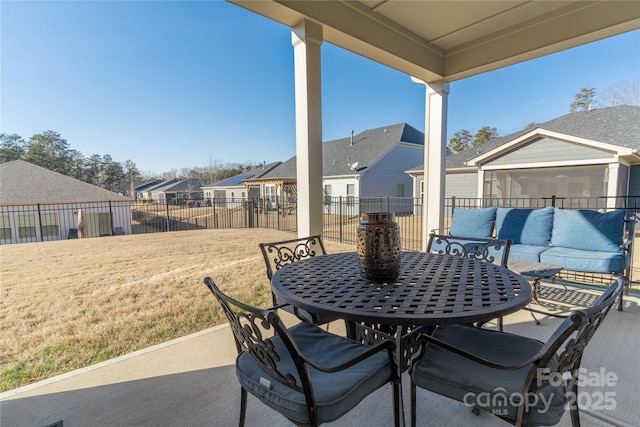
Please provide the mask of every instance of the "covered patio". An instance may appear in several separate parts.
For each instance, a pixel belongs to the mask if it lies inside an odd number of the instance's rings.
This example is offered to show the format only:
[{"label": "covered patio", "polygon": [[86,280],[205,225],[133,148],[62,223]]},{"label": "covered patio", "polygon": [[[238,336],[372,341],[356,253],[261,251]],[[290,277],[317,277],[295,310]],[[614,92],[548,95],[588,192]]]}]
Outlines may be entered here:
[{"label": "covered patio", "polygon": [[394,1],[390,0],[354,1],[333,0],[323,1],[262,1],[228,0],[233,3],[291,28],[294,55],[295,88],[298,218],[299,237],[322,233],[322,118],[321,44],[327,42],[404,73],[415,82],[425,86],[425,148],[424,152],[425,212],[423,223],[423,248],[426,248],[427,230],[443,228],[445,164],[447,129],[447,99],[451,82],[519,63],[640,28],[640,7],[633,1],[454,1]]},{"label": "covered patio", "polygon": [[[1,426],[50,426],[62,420],[64,427],[85,426],[236,426],[238,421],[240,390],[235,374],[235,346],[228,325],[223,325],[105,362],[1,394]],[[635,426],[640,418],[639,372],[635,356],[640,353],[640,297],[626,297],[624,312],[612,310],[586,350],[582,365],[588,375],[615,375],[615,385],[591,385],[581,388],[581,420],[583,426]],[[418,425],[459,426],[463,425],[486,426],[510,425],[487,413],[477,416],[462,404],[423,390],[418,391]],[[340,420],[326,425],[357,427],[393,425],[389,386],[385,386],[367,398]],[[521,311],[505,318],[505,331],[546,340],[558,324],[559,319],[541,316],[542,324],[536,327],[529,312]],[[288,426],[292,424],[250,395],[246,426]],[[547,285],[546,290],[556,298],[555,304],[583,304],[593,300],[602,291],[571,287],[567,292],[559,285]],[[408,378],[406,372],[403,377],[405,414],[409,413]],[[606,409],[600,397],[606,392],[613,393],[614,408]],[[331,332],[341,333],[344,323],[338,322],[330,325]],[[563,426],[571,425],[568,411],[558,425]]]}]

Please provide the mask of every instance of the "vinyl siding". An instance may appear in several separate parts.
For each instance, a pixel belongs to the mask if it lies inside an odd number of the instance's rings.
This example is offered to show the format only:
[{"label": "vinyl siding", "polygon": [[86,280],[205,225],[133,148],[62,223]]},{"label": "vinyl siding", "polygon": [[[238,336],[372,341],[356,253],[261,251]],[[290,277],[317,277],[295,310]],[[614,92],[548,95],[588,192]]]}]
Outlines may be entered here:
[{"label": "vinyl siding", "polygon": [[413,147],[401,146],[397,146],[384,155],[381,159],[370,167],[361,175],[359,197],[382,197],[386,196],[395,197],[397,184],[403,184],[405,189],[405,197],[413,197],[413,183],[411,178],[405,171],[420,165],[424,162],[422,146]]},{"label": "vinyl siding", "polygon": [[477,197],[478,181],[478,173],[474,171],[469,173],[446,174],[445,194],[445,198],[449,198],[453,196],[463,198],[473,198]]},{"label": "vinyl siding", "polygon": [[494,159],[486,163],[485,166],[494,166],[520,164],[543,163],[551,161],[580,161],[591,159],[614,158],[614,153],[612,152],[585,146],[580,144],[547,138],[539,138],[533,140],[518,148]]}]

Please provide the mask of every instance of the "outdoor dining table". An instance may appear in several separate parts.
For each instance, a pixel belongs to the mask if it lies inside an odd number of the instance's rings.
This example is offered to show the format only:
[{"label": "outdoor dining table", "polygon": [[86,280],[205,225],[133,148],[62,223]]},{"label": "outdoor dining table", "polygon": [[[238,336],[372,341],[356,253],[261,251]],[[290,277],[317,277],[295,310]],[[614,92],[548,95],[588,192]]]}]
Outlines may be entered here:
[{"label": "outdoor dining table", "polygon": [[387,283],[378,283],[364,278],[359,274],[358,255],[354,252],[339,253],[310,257],[285,266],[276,272],[272,279],[272,288],[278,297],[297,308],[310,312],[344,319],[349,321],[386,327],[389,338],[396,341],[396,360],[400,373],[408,369],[418,333],[425,328],[442,324],[463,323],[468,324],[488,321],[514,312],[526,306],[531,300],[532,290],[528,281],[518,274],[504,267],[485,261],[453,255],[408,251],[402,251],[401,256],[401,266],[398,278]]}]

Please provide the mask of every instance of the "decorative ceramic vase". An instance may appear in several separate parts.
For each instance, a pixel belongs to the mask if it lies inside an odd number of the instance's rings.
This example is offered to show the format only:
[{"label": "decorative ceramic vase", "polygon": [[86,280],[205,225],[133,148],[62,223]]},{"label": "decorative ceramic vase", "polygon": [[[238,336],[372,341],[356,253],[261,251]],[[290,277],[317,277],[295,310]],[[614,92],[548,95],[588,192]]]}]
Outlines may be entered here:
[{"label": "decorative ceramic vase", "polygon": [[380,212],[376,213],[365,213],[361,215],[361,221],[358,227],[358,237],[357,250],[360,275],[367,279],[378,282],[394,281],[399,276],[401,261],[401,240],[399,227],[395,220],[394,214],[387,212]]}]

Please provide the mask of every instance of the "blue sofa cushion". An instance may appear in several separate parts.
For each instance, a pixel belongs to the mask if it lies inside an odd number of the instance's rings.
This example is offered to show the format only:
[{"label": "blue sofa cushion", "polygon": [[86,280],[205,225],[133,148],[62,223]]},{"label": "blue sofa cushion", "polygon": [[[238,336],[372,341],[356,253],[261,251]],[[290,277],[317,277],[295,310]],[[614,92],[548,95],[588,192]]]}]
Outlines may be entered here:
[{"label": "blue sofa cushion", "polygon": [[555,208],[554,215],[551,245],[561,247],[591,251],[613,252],[620,251],[624,230],[624,217],[625,211],[621,209],[605,213],[601,213],[591,210],[572,210]]},{"label": "blue sofa cushion", "polygon": [[546,250],[540,254],[540,262],[554,264],[562,265],[564,269],[569,270],[597,273],[622,273],[625,266],[629,263],[629,259],[623,260],[621,252],[613,252],[591,251],[559,247],[553,247]]},{"label": "blue sofa cushion", "polygon": [[547,207],[540,209],[502,208],[497,208],[496,219],[496,234],[499,239],[510,239],[516,244],[547,246],[551,240],[553,221],[554,207]]},{"label": "blue sofa cushion", "polygon": [[525,244],[512,244],[510,248],[508,259],[514,259],[533,262],[540,262],[540,255],[544,252],[549,249],[549,246],[523,245]]},{"label": "blue sofa cushion", "polygon": [[[308,367],[317,406],[317,414],[321,423],[334,421],[346,413],[365,397],[389,381],[392,371],[387,351],[381,351],[337,374],[327,373]],[[284,385],[261,369],[252,360],[248,353],[242,352],[236,360],[236,373],[241,386],[266,404],[289,418],[302,424],[310,423],[304,394]],[[343,337],[326,333],[316,326],[304,321],[288,330],[303,354],[317,364],[327,366],[337,365],[366,350],[367,346]],[[277,362],[279,372],[292,374],[296,379],[297,385],[301,384],[294,362],[281,339],[277,336],[271,339],[280,358]]]},{"label": "blue sofa cushion", "polygon": [[497,208],[493,207],[492,208],[470,209],[457,208],[453,210],[452,222],[448,233],[453,236],[469,237],[474,238],[492,238]]}]

